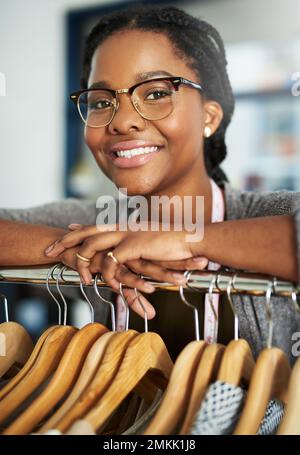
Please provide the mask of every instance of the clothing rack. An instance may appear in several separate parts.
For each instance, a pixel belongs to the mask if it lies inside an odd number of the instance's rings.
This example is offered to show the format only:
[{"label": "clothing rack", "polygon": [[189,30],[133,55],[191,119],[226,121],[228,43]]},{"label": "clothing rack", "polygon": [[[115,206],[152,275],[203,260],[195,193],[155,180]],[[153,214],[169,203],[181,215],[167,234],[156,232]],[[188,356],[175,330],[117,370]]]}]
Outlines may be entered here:
[{"label": "clothing rack", "polygon": [[[273,281],[273,296],[291,296],[293,291],[300,292],[300,290],[295,284],[267,275],[249,272],[239,271],[222,268],[217,271],[192,271],[189,277],[187,291],[193,291],[194,288],[203,293],[211,292],[220,294],[226,293],[230,280],[234,277],[231,288],[231,294],[243,294],[259,296],[264,296],[271,282]],[[49,270],[52,266],[21,267],[20,268],[10,267],[0,268],[0,282],[7,283],[34,284],[46,284]],[[71,269],[66,269],[61,274],[59,281],[60,286],[78,286],[80,283],[80,278],[78,273]],[[155,288],[163,290],[179,291],[179,286],[165,282],[157,282],[148,277],[142,277],[148,282],[152,284]],[[57,277],[60,272],[59,268],[53,271],[48,281],[48,285],[56,284]],[[99,277],[96,285],[104,287],[108,285]]]}]

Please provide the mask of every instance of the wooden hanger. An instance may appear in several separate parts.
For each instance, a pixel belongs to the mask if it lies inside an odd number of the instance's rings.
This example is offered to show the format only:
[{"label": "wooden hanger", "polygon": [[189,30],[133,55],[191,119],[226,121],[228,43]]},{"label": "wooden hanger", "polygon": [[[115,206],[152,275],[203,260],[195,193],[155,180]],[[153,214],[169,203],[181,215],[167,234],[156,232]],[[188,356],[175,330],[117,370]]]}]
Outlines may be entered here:
[{"label": "wooden hanger", "polygon": [[255,361],[250,347],[247,341],[243,339],[237,340],[232,340],[227,346],[223,355],[219,372],[216,380],[228,383],[233,385],[238,386],[242,383],[249,384],[252,375],[254,370],[255,365]]},{"label": "wooden hanger", "polygon": [[[195,333],[196,341],[190,343],[185,347],[176,360],[167,388],[163,396],[162,402],[158,410],[143,434],[159,434],[157,435],[172,434],[176,431],[178,426],[183,419],[188,408],[190,395],[198,365],[206,349],[207,343],[203,341],[199,341],[199,322],[198,309],[186,300],[183,291],[183,286],[180,286],[179,291],[182,302],[194,310]],[[186,271],[184,275],[187,277],[187,285],[191,272]]]},{"label": "wooden hanger", "polygon": [[80,374],[75,385],[70,394],[61,406],[39,430],[38,432],[41,433],[50,429],[56,428],[56,424],[61,420],[77,401],[85,389],[92,380],[102,360],[106,349],[114,336],[116,336],[116,332],[104,333],[99,339],[97,339],[91,348],[84,363]]},{"label": "wooden hanger", "polygon": [[76,380],[82,368],[83,363],[86,356],[94,342],[104,333],[109,330],[101,324],[96,323],[92,323],[86,325],[73,336],[65,351],[57,368],[50,382],[44,390],[23,413],[6,428],[3,434],[10,435],[22,435],[27,434],[32,431],[39,422],[45,417],[70,389]]},{"label": "wooden hanger", "polygon": [[274,286],[274,281],[270,282],[266,294],[266,310],[269,326],[268,347],[261,352],[257,360],[252,376],[245,405],[242,412],[241,416],[233,434],[240,435],[256,434],[263,419],[270,399],[278,398],[286,403],[287,397],[288,383],[290,376],[290,367],[288,359],[283,351],[275,347],[271,347],[273,326],[271,310],[271,293]]},{"label": "wooden hanger", "polygon": [[[105,352],[99,367],[93,380],[82,394],[80,398],[58,423],[55,427],[64,433],[77,419],[81,419],[102,396],[113,380],[121,364],[127,348],[132,340],[139,335],[135,330],[126,330],[125,332],[117,333],[112,339]],[[126,314],[126,328],[128,329],[129,313],[129,309],[120,284],[120,293]],[[94,282],[94,288],[97,293],[96,288],[97,276]],[[111,303],[105,300],[97,292],[98,296],[108,303]]]},{"label": "wooden hanger", "polygon": [[280,435],[300,435],[300,376],[300,357],[296,362],[293,368],[290,379],[288,391],[288,398],[287,403],[282,421],[279,427],[277,434]]},{"label": "wooden hanger", "polygon": [[9,322],[8,317],[8,311],[7,300],[4,295],[0,294],[0,296],[3,300],[5,309],[6,318],[6,322],[0,324],[0,348],[1,352],[0,359],[0,378],[15,364],[21,366],[25,364],[33,349],[33,344],[30,336],[23,326],[15,322]]},{"label": "wooden hanger", "polygon": [[50,334],[46,339],[37,358],[35,363],[25,376],[3,399],[0,403],[0,423],[3,423],[8,416],[15,410],[17,409],[20,404],[50,376],[57,367],[62,356],[71,339],[77,330],[73,327],[67,326],[60,326],[50,333]]},{"label": "wooden hanger", "polygon": [[[41,348],[35,361],[30,369],[26,368],[27,372],[19,383],[14,386],[5,396],[0,403],[0,423],[3,423],[8,416],[17,409],[19,405],[37,389],[55,371],[64,352],[71,339],[77,330],[76,328],[64,325],[58,325],[50,329],[50,332],[42,344],[41,341]],[[60,264],[56,264],[48,271],[46,283],[47,290],[55,301],[57,305],[59,313],[58,322],[61,323],[61,308],[59,302],[49,288],[49,278],[52,273]],[[59,292],[58,282],[60,277],[58,274],[57,279],[57,285]],[[66,311],[66,301],[63,299],[65,306]],[[65,310],[64,321],[67,315]]]},{"label": "wooden hanger", "polygon": [[252,377],[246,402],[236,428],[233,434],[240,435],[256,434],[264,417],[269,401],[274,398],[278,398],[286,402],[288,382],[290,375],[290,368],[288,360],[284,352],[277,348],[266,348],[258,357]]},{"label": "wooden hanger", "polygon": [[[300,380],[300,358],[295,363],[291,375],[288,390],[288,397],[287,404],[283,418],[278,430],[277,434],[282,435],[300,435],[300,386],[299,388]],[[294,286],[291,294],[292,302],[294,306],[296,312],[299,313],[300,311],[299,305],[297,300],[297,296],[299,292]]]},{"label": "wooden hanger", "polygon": [[45,331],[40,337],[35,345],[33,350],[31,354],[23,368],[0,390],[0,401],[19,383],[20,383],[32,367],[36,360],[46,339],[50,333],[58,326],[52,326]]},{"label": "wooden hanger", "polygon": [[234,315],[234,339],[227,346],[223,354],[220,369],[217,376],[217,380],[225,382],[233,385],[238,386],[242,383],[249,384],[255,365],[255,361],[250,347],[248,343],[245,339],[239,339],[238,321],[238,317],[231,296],[231,292],[234,287],[235,280],[237,276],[236,272],[230,279],[227,286],[227,299]]},{"label": "wooden hanger", "polygon": [[59,303],[55,296],[52,292],[49,286],[49,281],[50,277],[59,264],[56,264],[48,271],[46,281],[46,287],[49,293],[57,305],[58,309],[58,325],[51,326],[46,330],[42,334],[35,345],[33,350],[29,358],[24,366],[0,391],[0,401],[24,378],[35,362],[48,335],[61,325],[61,308]]},{"label": "wooden hanger", "polygon": [[201,357],[207,345],[204,341],[195,341],[188,344],[179,355],[175,362],[167,388],[163,396],[162,402],[157,412],[144,432],[145,435],[160,435],[171,434],[186,410],[187,405],[194,378],[195,373]]},{"label": "wooden hanger", "polygon": [[15,322],[7,322],[0,324],[0,338],[1,348],[6,354],[0,356],[0,378],[15,364],[20,365],[24,365],[28,359],[33,349],[33,343],[30,336],[26,330],[23,326]]},{"label": "wooden hanger", "polygon": [[220,344],[215,343],[206,347],[198,364],[193,384],[188,407],[182,426],[179,433],[181,435],[185,435],[189,434],[192,425],[195,418],[196,414],[200,408],[208,387],[210,383],[216,380],[218,371],[225,348],[225,346]]},{"label": "wooden hanger", "polygon": [[117,333],[112,339],[108,345],[98,369],[93,379],[77,401],[56,425],[56,429],[57,429],[64,433],[77,419],[82,419],[84,416],[104,393],[114,379],[114,377],[122,361],[124,354],[124,350],[132,339],[138,336],[137,331],[129,330],[125,332]]},{"label": "wooden hanger", "polygon": [[138,335],[130,342],[118,371],[111,384],[105,393],[93,408],[85,415],[84,419],[90,423],[95,432],[104,424],[107,419],[117,408],[122,401],[135,387],[147,372],[151,369],[160,370],[166,378],[170,377],[173,364],[163,341],[158,334],[150,332]]},{"label": "wooden hanger", "polygon": [[[234,315],[234,334],[235,340],[231,341],[226,348],[222,345],[218,344],[213,344],[207,347],[200,361],[194,382],[188,409],[181,429],[180,434],[188,434],[197,412],[200,409],[202,401],[209,385],[212,381],[219,380],[238,386],[242,380],[248,384],[250,380],[254,367],[255,363],[250,347],[246,340],[238,340],[238,317],[231,298],[231,293],[237,274],[235,273],[230,279],[227,286],[227,298]],[[217,289],[220,275],[217,273],[216,282]]]}]

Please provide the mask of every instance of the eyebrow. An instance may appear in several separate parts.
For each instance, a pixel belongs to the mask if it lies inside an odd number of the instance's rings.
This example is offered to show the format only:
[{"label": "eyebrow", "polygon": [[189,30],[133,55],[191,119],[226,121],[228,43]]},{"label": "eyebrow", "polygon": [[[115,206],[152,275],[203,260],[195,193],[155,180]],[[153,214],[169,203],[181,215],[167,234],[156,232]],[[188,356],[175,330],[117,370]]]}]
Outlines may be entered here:
[{"label": "eyebrow", "polygon": [[[149,79],[161,76],[164,76],[173,77],[174,75],[164,70],[156,70],[158,71],[154,71],[137,73],[134,78],[135,83],[138,83],[143,81]],[[110,82],[103,80],[102,81],[98,81],[94,83],[89,87],[87,87],[91,89],[94,88],[111,88]]]}]

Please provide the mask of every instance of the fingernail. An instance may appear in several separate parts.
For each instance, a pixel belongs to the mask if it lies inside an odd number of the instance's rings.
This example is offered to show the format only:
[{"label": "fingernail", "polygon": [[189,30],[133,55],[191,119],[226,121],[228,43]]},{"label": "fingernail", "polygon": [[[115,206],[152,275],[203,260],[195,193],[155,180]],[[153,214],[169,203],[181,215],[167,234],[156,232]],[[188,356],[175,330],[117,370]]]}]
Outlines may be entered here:
[{"label": "fingernail", "polygon": [[151,292],[155,291],[155,290],[154,286],[150,285],[152,284],[146,283],[144,285],[145,290],[147,290]]},{"label": "fingernail", "polygon": [[186,281],[186,279],[182,274],[174,272],[173,274],[172,272],[172,278],[173,276],[176,280],[177,281],[187,282]]},{"label": "fingernail", "polygon": [[72,223],[68,225],[68,228],[71,229],[79,229],[83,226],[80,224]]},{"label": "fingernail", "polygon": [[45,251],[45,254],[47,254],[51,251],[52,251],[55,245],[56,244],[54,244],[50,245]]},{"label": "fingernail", "polygon": [[207,259],[203,257],[195,257],[194,256],[193,261],[199,263],[199,265],[203,265],[207,263]]}]

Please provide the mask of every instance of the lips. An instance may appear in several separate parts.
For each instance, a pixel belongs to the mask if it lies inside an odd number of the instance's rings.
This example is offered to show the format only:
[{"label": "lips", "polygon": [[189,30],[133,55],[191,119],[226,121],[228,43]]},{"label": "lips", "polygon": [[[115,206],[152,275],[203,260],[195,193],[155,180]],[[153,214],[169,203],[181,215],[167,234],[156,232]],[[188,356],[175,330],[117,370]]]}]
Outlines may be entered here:
[{"label": "lips", "polygon": [[159,152],[163,146],[159,144],[147,141],[139,140],[132,140],[130,141],[125,141],[114,144],[109,150],[108,155],[112,161],[117,167],[124,168],[128,168],[140,166],[145,164],[154,158]]}]

